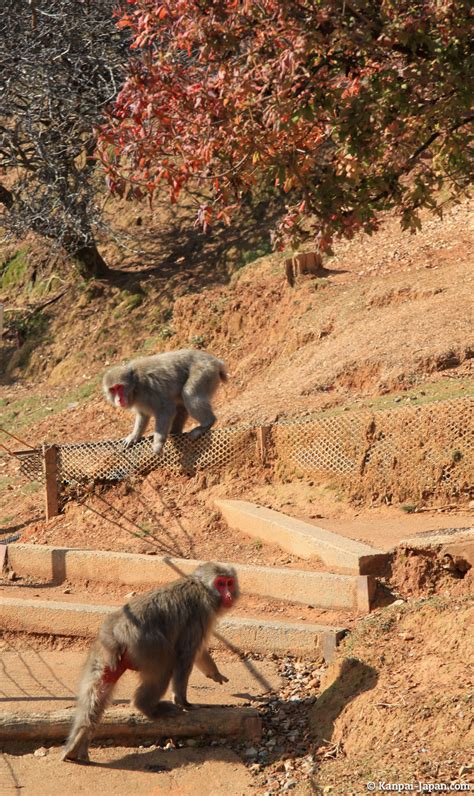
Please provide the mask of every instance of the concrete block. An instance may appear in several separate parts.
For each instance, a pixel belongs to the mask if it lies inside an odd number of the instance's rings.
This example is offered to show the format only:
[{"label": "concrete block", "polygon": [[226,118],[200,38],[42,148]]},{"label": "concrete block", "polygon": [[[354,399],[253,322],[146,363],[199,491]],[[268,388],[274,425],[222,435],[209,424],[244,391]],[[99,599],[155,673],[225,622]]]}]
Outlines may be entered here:
[{"label": "concrete block", "polygon": [[278,545],[285,550],[306,559],[317,557],[330,567],[362,575],[374,575],[382,573],[387,560],[387,554],[378,549],[284,514],[249,502],[236,500],[216,500],[215,504],[230,527],[256,538]]},{"label": "concrete block", "polygon": [[[190,737],[227,737],[256,742],[260,741],[262,720],[255,708],[245,707],[213,706],[197,707],[190,712],[174,712],[170,715],[163,714],[157,721],[150,721],[140,714],[126,709],[112,709],[107,712],[94,732],[94,739],[113,738],[122,741],[135,743],[137,738],[150,738],[171,737],[175,738]],[[0,739],[4,740],[63,741],[68,734],[71,724],[71,710],[60,710],[59,711],[17,715],[10,712],[0,714]]]},{"label": "concrete block", "polygon": [[[217,646],[212,639],[211,646],[225,647],[238,651],[250,651],[264,653],[288,653],[306,655],[321,654],[331,646],[334,640],[334,647],[345,632],[343,628],[303,623],[290,623],[247,618],[228,617],[219,621],[215,635]],[[27,600],[12,598],[4,598],[0,604],[0,624],[4,630],[77,637],[93,637],[107,614],[114,611],[117,607],[39,600]]]},{"label": "concrete block", "polygon": [[[37,577],[55,582],[88,580],[104,583],[120,583],[131,587],[146,586],[152,588],[167,584],[178,577],[191,572],[202,562],[176,558],[64,548],[49,546],[16,543],[8,546],[8,560],[10,568],[20,575]],[[273,567],[264,567],[233,563],[238,573],[242,592],[262,596],[329,609],[345,609],[366,612],[370,611],[371,588],[365,576],[349,575],[295,570]]]}]

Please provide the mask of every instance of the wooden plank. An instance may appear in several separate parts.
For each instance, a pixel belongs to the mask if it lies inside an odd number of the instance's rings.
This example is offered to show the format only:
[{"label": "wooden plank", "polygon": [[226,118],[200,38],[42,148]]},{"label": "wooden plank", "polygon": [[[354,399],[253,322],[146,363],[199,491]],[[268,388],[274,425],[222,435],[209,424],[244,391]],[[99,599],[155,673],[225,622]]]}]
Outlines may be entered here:
[{"label": "wooden plank", "polygon": [[60,513],[59,501],[58,478],[58,448],[55,444],[50,446],[42,445],[43,457],[43,463],[45,478],[45,505],[46,519],[48,520]]},{"label": "wooden plank", "polygon": [[[198,706],[193,710],[186,712],[175,709],[170,703],[163,703],[163,714],[155,721],[150,721],[140,714],[126,709],[112,709],[107,712],[94,733],[94,739],[107,738],[132,740],[137,743],[139,738],[155,738],[160,737],[175,738],[201,736],[220,738],[227,737],[256,741],[261,738],[262,722],[257,710],[249,707],[217,706]],[[0,739],[12,741],[37,740],[65,740],[69,732],[74,711],[70,709],[51,712],[14,714],[10,713],[0,713]]]}]

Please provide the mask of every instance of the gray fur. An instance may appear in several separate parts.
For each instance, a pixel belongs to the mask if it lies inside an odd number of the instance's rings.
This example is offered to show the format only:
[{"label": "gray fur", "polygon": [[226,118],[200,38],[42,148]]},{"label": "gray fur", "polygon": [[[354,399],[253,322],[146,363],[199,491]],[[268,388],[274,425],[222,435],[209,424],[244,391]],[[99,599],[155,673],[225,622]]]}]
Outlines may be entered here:
[{"label": "gray fur", "polygon": [[129,447],[138,441],[145,432],[150,417],[155,417],[155,431],[153,439],[153,448],[156,454],[160,453],[169,433],[181,433],[189,415],[200,424],[189,432],[190,439],[197,439],[210,429],[216,420],[211,404],[212,398],[220,382],[228,380],[224,362],[204,351],[187,349],[134,359],[126,365],[113,367],[106,372],[103,379],[103,389],[108,400],[114,404],[109,388],[119,384],[123,385],[128,407],[136,413],[135,425],[131,433],[125,440],[125,445]]},{"label": "gray fur", "polygon": [[218,575],[235,579],[234,600],[239,596],[237,577],[233,568],[209,562],[198,567],[193,574],[169,585],[134,598],[120,609],[110,614],[102,624],[85,666],[81,681],[75,718],[62,756],[63,760],[89,760],[88,749],[93,732],[111,699],[115,684],[102,681],[105,670],[116,670],[124,653],[140,676],[141,682],[134,695],[134,705],[149,718],[156,718],[160,712],[160,702],[172,679],[173,699],[176,706],[185,709],[193,707],[187,702],[187,689],[189,677],[194,664],[209,678],[219,683],[229,681],[219,671],[207,648],[207,640],[217,616],[222,611],[221,598],[213,583]]}]

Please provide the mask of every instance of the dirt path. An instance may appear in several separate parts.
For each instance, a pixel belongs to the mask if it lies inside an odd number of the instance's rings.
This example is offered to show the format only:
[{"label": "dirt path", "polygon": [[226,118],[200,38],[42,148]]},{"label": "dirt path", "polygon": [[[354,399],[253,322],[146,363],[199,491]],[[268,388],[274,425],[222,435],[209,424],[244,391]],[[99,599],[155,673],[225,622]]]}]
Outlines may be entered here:
[{"label": "dirt path", "polygon": [[60,761],[58,748],[52,748],[42,757],[37,757],[32,753],[20,755],[0,754],[0,791],[3,796],[79,796],[127,796],[131,794],[197,796],[207,796],[221,793],[230,786],[233,796],[238,796],[251,793],[252,776],[235,753],[222,747],[205,747],[198,749],[179,749],[165,750],[152,747],[135,750],[115,746],[110,748],[94,749],[94,764],[89,766],[67,764]]},{"label": "dirt path", "polygon": [[[88,652],[80,649],[56,650],[36,650],[31,648],[25,639],[21,643],[18,639],[9,643],[6,651],[2,651],[2,675],[0,689],[0,712],[21,712],[57,710],[74,706],[77,684]],[[189,701],[196,704],[244,705],[269,690],[278,689],[281,681],[275,662],[269,659],[241,660],[227,653],[215,653],[214,657],[219,667],[229,678],[229,683],[221,686],[204,677],[197,669],[193,669],[189,689]],[[115,700],[118,704],[127,705],[137,684],[137,675],[133,672],[126,672],[120,680],[115,693]]]}]

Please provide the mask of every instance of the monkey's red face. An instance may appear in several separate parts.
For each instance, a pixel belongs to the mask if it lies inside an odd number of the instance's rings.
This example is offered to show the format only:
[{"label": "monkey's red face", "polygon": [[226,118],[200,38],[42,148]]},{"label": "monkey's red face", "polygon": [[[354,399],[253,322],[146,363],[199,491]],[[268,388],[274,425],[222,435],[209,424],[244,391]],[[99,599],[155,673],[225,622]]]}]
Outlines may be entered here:
[{"label": "monkey's red face", "polygon": [[111,386],[108,388],[111,402],[116,406],[124,408],[128,408],[128,400],[124,385],[122,384],[117,384]]},{"label": "monkey's red face", "polygon": [[236,585],[234,577],[219,576],[214,579],[214,585],[221,597],[221,605],[225,608],[230,608],[233,604],[236,594]]}]

